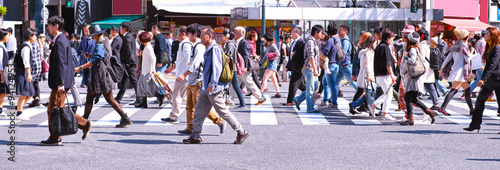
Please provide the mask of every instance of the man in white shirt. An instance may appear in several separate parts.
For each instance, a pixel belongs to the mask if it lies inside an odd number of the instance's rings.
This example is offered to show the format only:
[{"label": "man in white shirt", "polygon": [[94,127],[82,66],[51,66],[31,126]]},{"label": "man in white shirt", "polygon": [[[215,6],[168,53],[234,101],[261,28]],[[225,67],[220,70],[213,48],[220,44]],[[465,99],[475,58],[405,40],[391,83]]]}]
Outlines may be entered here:
[{"label": "man in white shirt", "polygon": [[9,55],[9,60],[12,60],[14,57],[15,53],[17,50],[17,39],[16,39],[14,34],[12,34],[13,31],[11,27],[9,27],[10,28],[7,28],[8,33],[9,31],[9,39],[6,46],[6,49]]},{"label": "man in white shirt", "polygon": [[[188,69],[189,61],[190,53],[191,55],[192,44],[187,37],[187,26],[182,26],[177,29],[177,39],[181,42],[179,45],[180,49],[177,53],[177,59],[175,64],[165,70],[165,74],[168,74],[175,70],[176,70],[175,79],[182,75]],[[183,98],[186,98],[186,94],[188,83],[188,79],[186,78],[179,82],[177,81],[175,82],[172,94],[172,107],[170,115],[168,118],[161,118],[161,120],[170,123],[179,123],[178,118],[180,114],[180,106],[182,102]]]}]

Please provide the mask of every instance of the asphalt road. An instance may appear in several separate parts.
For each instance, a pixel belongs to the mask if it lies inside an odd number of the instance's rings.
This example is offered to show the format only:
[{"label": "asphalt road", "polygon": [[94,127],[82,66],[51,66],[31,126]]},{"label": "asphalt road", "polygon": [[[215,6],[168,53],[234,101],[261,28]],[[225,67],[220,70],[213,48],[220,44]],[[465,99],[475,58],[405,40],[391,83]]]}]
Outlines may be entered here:
[{"label": "asphalt road", "polygon": [[[180,115],[181,124],[162,124],[159,119],[169,114],[170,105],[159,107],[152,103],[148,109],[134,109],[126,104],[135,99],[127,95],[122,105],[134,123],[126,128],[121,129],[113,128],[118,122],[117,113],[102,99],[89,118],[96,124],[85,141],[81,140],[81,130],[75,135],[62,137],[64,146],[40,146],[39,142],[48,138],[48,134],[46,107],[26,108],[23,113],[25,120],[15,122],[15,134],[9,134],[9,119],[0,119],[0,169],[230,169],[498,169],[500,165],[499,143],[500,139],[499,117],[496,117],[497,102],[488,102],[485,118],[480,133],[463,131],[470,121],[466,104],[456,96],[447,108],[453,116],[447,117],[440,114],[433,126],[426,122],[409,127],[402,127],[395,121],[372,118],[365,114],[353,116],[348,113],[347,104],[352,98],[354,91],[350,86],[343,88],[345,97],[339,99],[339,109],[322,109],[322,114],[308,114],[293,107],[280,105],[286,102],[288,83],[283,82],[280,89],[284,97],[279,99],[273,99],[261,106],[254,106],[256,100],[245,96],[245,101],[250,106],[245,109],[235,109],[232,105],[230,109],[250,135],[243,145],[232,144],[236,137],[236,132],[228,126],[224,134],[219,134],[218,127],[207,121],[202,136],[204,143],[199,145],[182,144],[182,139],[188,138],[176,132],[186,127],[185,112]],[[42,101],[48,101],[47,82],[42,82]],[[392,107],[390,115],[400,120],[404,113],[396,112]],[[268,97],[274,95],[275,91],[270,82],[269,91],[265,93]],[[424,117],[419,109],[415,109],[417,121]],[[4,112],[15,111],[14,107],[5,105]],[[80,88],[81,98],[85,97],[86,89]],[[424,100],[429,107],[431,100]],[[13,154],[15,162],[9,161]],[[15,136],[15,140],[10,140],[10,136]]]}]

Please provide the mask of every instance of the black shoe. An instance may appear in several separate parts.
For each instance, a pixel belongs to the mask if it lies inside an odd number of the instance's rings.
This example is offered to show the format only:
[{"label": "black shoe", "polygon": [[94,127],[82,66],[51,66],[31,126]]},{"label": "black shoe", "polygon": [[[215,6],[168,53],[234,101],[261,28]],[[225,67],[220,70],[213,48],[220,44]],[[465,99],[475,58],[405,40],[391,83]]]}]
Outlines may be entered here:
[{"label": "black shoe", "polygon": [[166,96],[162,95],[159,94],[157,97],[157,98],[159,102],[159,107],[161,107],[164,102],[164,97]]},{"label": "black shoe", "polygon": [[400,123],[400,125],[405,126],[413,126],[414,125],[414,121],[410,120],[406,120],[406,121]]},{"label": "black shoe", "polygon": [[62,140],[60,139],[56,140],[52,140],[48,139],[43,141],[42,142],[41,140],[40,145],[47,146],[57,146],[62,145]]},{"label": "black shoe", "polygon": [[466,127],[468,128],[463,128],[463,130],[468,131],[473,131],[477,129],[477,133],[479,133],[479,129],[480,131],[481,127],[473,128],[475,127]]},{"label": "black shoe", "polygon": [[184,139],[183,142],[185,144],[200,144],[202,143],[202,139],[200,138],[195,138],[193,135],[191,136],[187,139]]},{"label": "black shoe", "polygon": [[188,135],[193,134],[191,130],[185,129],[181,130],[178,130],[178,133]]},{"label": "black shoe", "polygon": [[100,95],[97,95],[99,96],[94,99],[94,104],[97,104],[98,103],[100,99]]},{"label": "black shoe", "polygon": [[127,118],[123,119],[123,117],[120,121],[120,124],[119,124],[114,127],[118,128],[122,128],[127,127],[125,126],[132,124],[133,122],[129,119],[131,118]]},{"label": "black shoe", "polygon": [[252,96],[254,94],[250,92],[251,93],[249,93],[244,96]]},{"label": "black shoe", "polygon": [[33,100],[31,104],[27,106],[30,107],[37,107],[41,105],[40,102],[40,100],[38,99],[34,99],[36,100]]},{"label": "black shoe", "polygon": [[343,97],[343,94],[341,90],[339,90],[338,93],[337,97],[338,96],[339,97]]},{"label": "black shoe", "polygon": [[84,127],[83,129],[83,133],[82,140],[85,140],[88,135],[90,132],[92,128],[93,123],[92,121],[88,121]]},{"label": "black shoe", "polygon": [[429,109],[434,110],[439,110],[439,106],[433,106]]},{"label": "black shoe", "polygon": [[350,102],[349,104],[349,111],[352,115],[359,114],[361,114],[355,109],[354,108],[351,104]]},{"label": "black shoe", "polygon": [[270,98],[281,98],[282,96],[278,93],[275,94],[275,95]]},{"label": "black shoe", "polygon": [[47,107],[49,103],[47,102],[42,104],[42,105],[46,107]]},{"label": "black shoe", "polygon": [[357,112],[367,112],[366,107],[366,106],[367,105],[363,104],[355,110],[359,111]]},{"label": "black shoe", "polygon": [[244,134],[240,134],[240,133],[237,134],[237,138],[234,143],[235,144],[242,144],[249,135],[250,134],[246,131],[244,131]]},{"label": "black shoe", "polygon": [[137,108],[148,108],[147,98],[145,97],[140,97],[142,98],[138,98],[137,102],[134,106]]}]

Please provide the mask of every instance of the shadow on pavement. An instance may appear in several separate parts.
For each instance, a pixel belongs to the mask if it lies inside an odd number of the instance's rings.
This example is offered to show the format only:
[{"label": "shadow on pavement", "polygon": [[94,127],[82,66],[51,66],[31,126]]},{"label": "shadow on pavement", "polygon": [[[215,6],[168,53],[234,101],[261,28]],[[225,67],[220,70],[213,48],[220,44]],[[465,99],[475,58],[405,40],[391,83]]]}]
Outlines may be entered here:
[{"label": "shadow on pavement", "polygon": [[[37,142],[25,142],[15,141],[15,146],[19,146],[17,145],[24,146],[43,146],[39,144],[41,140]],[[8,140],[10,141],[4,140],[0,140],[0,145],[6,145],[10,143],[12,141]],[[59,146],[63,146],[65,144],[80,144],[83,142],[64,142],[63,140],[63,145],[59,145]]]},{"label": "shadow on pavement", "polygon": [[181,142],[176,142],[168,140],[135,140],[129,139],[127,140],[99,140],[97,141],[108,142],[116,142],[120,143],[137,144],[155,144],[153,145],[160,144],[184,144]]},{"label": "shadow on pavement", "polygon": [[[151,136],[186,136],[188,135],[184,135],[176,133],[167,133],[149,132],[94,132],[94,131],[90,133],[105,134],[115,135],[124,136],[134,136],[138,135]],[[203,134],[203,136],[218,136],[220,135],[208,134]]]},{"label": "shadow on pavement", "polygon": [[465,134],[462,132],[455,132],[439,130],[414,130],[410,131],[383,131],[381,132],[392,133],[396,133],[413,134],[425,135],[436,134]]},{"label": "shadow on pavement", "polygon": [[500,159],[467,159],[465,160],[476,161],[487,161],[500,162]]}]

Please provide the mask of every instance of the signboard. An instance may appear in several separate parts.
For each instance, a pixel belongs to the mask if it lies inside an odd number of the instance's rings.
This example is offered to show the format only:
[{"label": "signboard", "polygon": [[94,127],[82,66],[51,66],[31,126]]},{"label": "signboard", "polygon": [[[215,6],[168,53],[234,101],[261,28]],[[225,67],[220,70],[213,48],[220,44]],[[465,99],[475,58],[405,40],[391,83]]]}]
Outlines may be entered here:
[{"label": "signboard", "polygon": [[115,15],[143,15],[143,0],[113,0],[113,2],[112,6],[113,10],[112,14]]},{"label": "signboard", "polygon": [[91,2],[88,0],[75,0],[75,5],[76,3],[75,10],[75,21],[76,29],[75,33],[78,35],[83,35],[83,30],[84,26],[91,23],[90,20],[90,14]]},{"label": "signboard", "polygon": [[497,21],[500,21],[500,8],[496,7],[497,11],[496,9],[497,13]]}]

